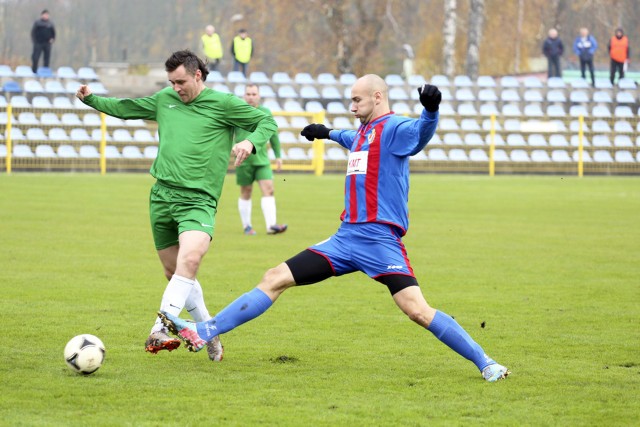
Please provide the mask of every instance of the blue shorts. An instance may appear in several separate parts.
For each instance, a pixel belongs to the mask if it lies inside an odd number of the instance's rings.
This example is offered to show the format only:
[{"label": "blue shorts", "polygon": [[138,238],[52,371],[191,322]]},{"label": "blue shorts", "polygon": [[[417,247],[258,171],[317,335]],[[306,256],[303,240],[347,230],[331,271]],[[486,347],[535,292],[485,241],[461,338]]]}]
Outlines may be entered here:
[{"label": "blue shorts", "polygon": [[336,276],[361,271],[374,279],[387,275],[403,275],[415,277],[403,243],[399,231],[391,225],[375,223],[361,223],[357,224],[343,223],[337,232],[328,239],[310,247],[308,249],[325,257],[330,264]]}]

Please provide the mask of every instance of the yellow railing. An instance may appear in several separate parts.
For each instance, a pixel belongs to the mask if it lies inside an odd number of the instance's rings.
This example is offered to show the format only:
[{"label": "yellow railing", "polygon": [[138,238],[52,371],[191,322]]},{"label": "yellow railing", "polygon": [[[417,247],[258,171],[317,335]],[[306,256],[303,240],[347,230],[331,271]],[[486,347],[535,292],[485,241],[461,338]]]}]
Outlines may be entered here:
[{"label": "yellow railing", "polygon": [[[314,140],[312,145],[313,149],[313,157],[309,164],[282,164],[282,170],[291,171],[313,171],[315,175],[319,176],[324,173],[324,140]],[[325,117],[325,111],[315,112],[291,112],[280,111],[271,113],[275,116],[288,117],[310,117],[313,123],[324,123]]]}]

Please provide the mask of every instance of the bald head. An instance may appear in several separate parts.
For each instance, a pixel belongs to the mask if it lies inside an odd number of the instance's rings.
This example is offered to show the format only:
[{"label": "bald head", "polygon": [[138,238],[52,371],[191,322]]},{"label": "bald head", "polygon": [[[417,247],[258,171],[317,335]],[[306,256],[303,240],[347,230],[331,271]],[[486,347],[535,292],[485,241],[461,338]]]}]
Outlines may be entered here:
[{"label": "bald head", "polygon": [[374,74],[368,74],[358,79],[351,88],[351,110],[358,119],[364,124],[368,123],[374,119],[390,112],[388,98],[388,87],[384,80],[379,76]]}]

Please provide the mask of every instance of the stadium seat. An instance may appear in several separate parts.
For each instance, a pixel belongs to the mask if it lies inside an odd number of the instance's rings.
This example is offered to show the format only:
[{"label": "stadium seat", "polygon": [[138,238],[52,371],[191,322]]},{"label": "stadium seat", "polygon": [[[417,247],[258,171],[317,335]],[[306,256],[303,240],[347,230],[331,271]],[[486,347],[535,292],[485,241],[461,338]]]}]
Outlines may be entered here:
[{"label": "stadium seat", "polygon": [[522,134],[518,133],[514,133],[516,134],[509,134],[508,133],[506,143],[507,141],[507,145],[512,146],[525,146],[527,145],[525,140]]},{"label": "stadium seat", "polygon": [[422,150],[417,153],[409,158],[410,161],[421,161],[428,160],[428,156],[427,156],[425,151],[423,150]]},{"label": "stadium seat", "polygon": [[13,157],[22,158],[30,158],[34,157],[34,154],[29,146],[24,144],[17,144],[13,146],[13,151],[12,153]]},{"label": "stadium seat", "polygon": [[77,71],[77,75],[79,79],[87,81],[96,80],[100,79],[99,78],[97,74],[93,68],[89,67],[80,67]]},{"label": "stadium seat", "polygon": [[452,118],[443,118],[442,120],[441,118],[438,128],[442,131],[457,131],[459,130],[459,126],[456,120]]},{"label": "stadium seat", "polygon": [[538,77],[534,76],[528,76],[530,77],[526,77],[523,81],[523,84],[525,88],[537,88],[535,89],[543,88],[543,86],[542,82]]},{"label": "stadium seat", "polygon": [[575,103],[588,103],[590,100],[588,95],[586,91],[582,90],[574,90],[570,92],[570,102]]},{"label": "stadium seat", "polygon": [[277,115],[273,117],[279,129],[291,127],[286,117]]},{"label": "stadium seat", "polygon": [[334,114],[346,114],[349,112],[348,111],[342,102],[332,101],[327,104],[327,113]]},{"label": "stadium seat", "polygon": [[388,95],[390,100],[395,101],[404,101],[409,100],[409,97],[406,91],[401,87],[390,87]]},{"label": "stadium seat", "polygon": [[412,111],[408,104],[405,102],[394,102],[392,105],[391,109],[395,114],[404,115],[408,115],[412,113]]},{"label": "stadium seat", "polygon": [[612,89],[613,87],[610,80],[607,78],[596,78],[595,81],[595,88],[598,89]]},{"label": "stadium seat", "polygon": [[245,83],[247,80],[244,74],[240,71],[230,71],[227,75],[227,82],[236,84],[239,83]]},{"label": "stadium seat", "polygon": [[635,90],[637,87],[636,83],[633,79],[626,77],[619,79],[617,83],[618,88],[622,90]]},{"label": "stadium seat", "polygon": [[[451,104],[447,103],[442,103],[444,104],[440,104],[440,108],[439,110],[440,116],[448,116],[455,115],[456,113]],[[423,108],[419,108],[419,111],[422,112]]]},{"label": "stadium seat", "polygon": [[238,97],[242,99],[245,93],[245,85],[243,84],[237,84],[234,88],[233,93]]},{"label": "stadium seat", "polygon": [[48,97],[40,95],[36,96],[34,96],[32,100],[32,107],[36,109],[49,109],[53,108],[53,106],[50,101]]},{"label": "stadium seat", "polygon": [[539,104],[526,104],[523,112],[525,116],[530,117],[544,117],[544,113],[541,108]]},{"label": "stadium seat", "polygon": [[55,152],[51,146],[46,144],[42,144],[44,145],[40,145],[36,146],[35,153],[35,157],[44,158],[52,158],[57,157],[56,153]]},{"label": "stadium seat", "polygon": [[120,152],[118,150],[116,146],[112,145],[107,145],[105,148],[105,157],[109,159],[114,159],[121,158],[122,156]]},{"label": "stadium seat", "polygon": [[[484,119],[482,122],[482,129],[487,132],[491,131],[491,125],[492,127],[491,119]],[[493,124],[495,132],[496,131],[500,131],[502,130],[502,126],[499,120],[495,120]]]},{"label": "stadium seat", "polygon": [[302,148],[298,147],[292,147],[287,150],[286,155],[287,153],[287,159],[297,161],[304,161],[309,160],[306,150]]},{"label": "stadium seat", "polygon": [[321,98],[325,100],[339,100],[343,98],[342,95],[338,89],[334,86],[326,86],[321,89]]},{"label": "stadium seat", "polygon": [[57,149],[57,153],[58,157],[63,158],[75,158],[79,157],[78,153],[76,152],[74,147],[72,145],[64,144],[60,144]]},{"label": "stadium seat", "polygon": [[220,71],[215,70],[211,71],[210,71],[208,75],[207,74],[206,82],[211,83],[225,83],[226,81],[225,77],[224,77]]},{"label": "stadium seat", "polygon": [[157,156],[158,150],[158,146],[152,145],[154,146],[146,146],[143,151],[143,156],[146,158],[151,159],[155,159]]},{"label": "stadium seat", "polygon": [[[97,128],[99,129],[93,129],[91,132],[91,140],[96,142],[100,142],[102,138],[102,133],[101,129]],[[106,141],[112,141],[111,135],[107,132],[106,131],[105,137]]]},{"label": "stadium seat", "polygon": [[0,64],[0,78],[9,78],[14,77],[14,73],[10,66],[4,64]]},{"label": "stadium seat", "polygon": [[505,150],[501,149],[495,149],[494,152],[494,161],[499,162],[506,162],[510,161],[510,159]]},{"label": "stadium seat", "polygon": [[613,145],[616,147],[633,147],[633,141],[632,141],[630,136],[628,135],[616,135],[614,138]]},{"label": "stadium seat", "polygon": [[91,141],[91,137],[90,136],[85,128],[73,128],[75,129],[71,129],[69,136],[70,136],[71,141]]},{"label": "stadium seat", "polygon": [[36,125],[40,124],[39,120],[38,119],[33,112],[20,112],[17,118],[17,122],[14,124],[19,124],[24,126],[27,125]]},{"label": "stadium seat", "polygon": [[[506,145],[506,144],[501,134],[497,133],[495,133],[493,138],[493,142],[494,146],[502,146]],[[485,141],[487,145],[491,146],[491,136],[492,135],[488,134],[485,137]]]},{"label": "stadium seat", "polygon": [[69,141],[70,139],[65,130],[61,128],[51,128],[48,133],[49,140],[54,141]]},{"label": "stadium seat", "polygon": [[438,86],[438,88],[451,86],[451,82],[449,80],[447,76],[443,75],[436,74],[431,77],[430,84],[433,85]]},{"label": "stadium seat", "polygon": [[78,81],[74,80],[70,80],[65,83],[65,89],[66,93],[73,95],[75,95],[77,91],[82,84]]},{"label": "stadium seat", "polygon": [[336,160],[340,161],[347,160],[347,155],[344,149],[340,147],[336,147],[334,146],[328,148],[326,154],[326,158],[329,160]]},{"label": "stadium seat", "polygon": [[300,89],[300,97],[303,99],[320,99],[320,94],[314,86],[308,85],[303,85]]},{"label": "stadium seat", "polygon": [[403,78],[398,74],[388,74],[384,79],[386,84],[390,87],[397,86],[404,86],[405,82]]},{"label": "stadium seat", "polygon": [[528,154],[525,150],[521,149],[513,149],[509,155],[511,161],[516,162],[530,162],[531,160]]},{"label": "stadium seat", "polygon": [[426,79],[421,75],[410,75],[407,79],[407,83],[414,91],[416,87],[417,88],[422,86],[427,83]]},{"label": "stadium seat", "polygon": [[101,156],[100,155],[96,146],[92,145],[82,145],[79,149],[79,157],[84,158],[98,158]]},{"label": "stadium seat", "polygon": [[285,72],[276,72],[272,75],[271,79],[274,84],[280,85],[287,84],[287,85],[293,83],[293,82],[289,75]]},{"label": "stadium seat", "polygon": [[608,106],[604,105],[597,105],[593,107],[591,114],[592,117],[606,118],[610,118],[612,116],[611,111],[610,111]]},{"label": "stadium seat", "polygon": [[456,88],[467,87],[473,87],[473,83],[469,76],[465,75],[458,75],[454,77],[453,84]]},{"label": "stadium seat", "polygon": [[42,128],[31,127],[33,128],[28,128],[26,132],[26,139],[30,141],[47,141],[48,139]]},{"label": "stadium seat", "polygon": [[525,92],[523,98],[525,102],[543,102],[544,98],[539,90],[535,89],[530,89],[526,91]]},{"label": "stadium seat", "polygon": [[449,160],[451,161],[455,161],[464,162],[469,161],[469,158],[464,150],[459,148],[455,148],[457,149],[451,149],[448,154]]},{"label": "stadium seat", "polygon": [[589,115],[588,111],[584,105],[574,105],[570,107],[569,114],[572,117],[576,117],[581,116],[588,117]]},{"label": "stadium seat", "polygon": [[31,108],[32,106],[27,97],[22,95],[13,95],[9,101],[13,108]]},{"label": "stadium seat", "polygon": [[61,125],[60,118],[59,120],[58,116],[54,113],[47,112],[40,115],[40,121],[42,125],[51,126],[57,126]]},{"label": "stadium seat", "polygon": [[284,107],[284,111],[289,112],[304,112],[303,108],[298,101],[290,99],[286,100],[283,107]]},{"label": "stadium seat", "polygon": [[592,132],[605,133],[609,133],[611,132],[611,128],[608,123],[607,121],[601,120],[594,120],[592,124],[591,130]]},{"label": "stadium seat", "polygon": [[613,131],[616,133],[633,133],[633,126],[628,121],[624,120],[617,120],[613,125]]},{"label": "stadium seat", "polygon": [[340,84],[347,86],[351,86],[352,85],[356,82],[357,78],[354,73],[344,73],[339,76],[339,80]]},{"label": "stadium seat", "polygon": [[520,120],[516,119],[506,119],[504,122],[503,126],[505,131],[514,132],[520,132],[521,128],[521,124]]},{"label": "stadium seat", "polygon": [[551,154],[551,160],[554,162],[561,162],[559,163],[567,162],[571,162],[572,160],[567,151],[565,150],[553,150]]},{"label": "stadium seat", "polygon": [[548,102],[553,103],[565,103],[567,99],[563,91],[561,90],[553,89],[555,90],[549,90],[547,93],[546,98]]},{"label": "stadium seat", "polygon": [[500,86],[503,88],[518,88],[519,86],[519,82],[517,78],[512,76],[503,76],[500,80]]},{"label": "stadium seat", "polygon": [[464,143],[459,134],[455,133],[445,133],[443,139],[443,143],[446,145],[463,145]]},{"label": "stadium seat", "polygon": [[475,95],[474,95],[472,90],[468,88],[460,88],[462,89],[457,89],[455,92],[455,98],[457,101],[464,102],[472,102],[476,100]]},{"label": "stadium seat", "polygon": [[494,88],[497,86],[495,81],[493,77],[484,75],[485,76],[479,76],[477,79],[477,85],[478,87],[487,88]]},{"label": "stadium seat", "polygon": [[295,89],[290,85],[283,85],[278,88],[278,97],[282,99],[294,99],[299,97],[299,96]]},{"label": "stadium seat", "polygon": [[21,93],[24,91],[23,90],[19,83],[15,81],[8,81],[4,83],[2,87],[2,91],[8,93]]},{"label": "stadium seat", "polygon": [[551,161],[551,159],[548,154],[545,150],[533,150],[531,153],[531,161],[534,162],[542,163],[546,163]]},{"label": "stadium seat", "polygon": [[481,116],[487,116],[496,115],[496,117],[499,113],[498,109],[497,109],[496,105],[495,105],[491,103],[487,103],[480,105],[480,109],[479,112]]},{"label": "stadium seat", "polygon": [[621,91],[616,94],[616,103],[619,104],[635,104],[636,100],[636,98],[634,94],[630,92],[626,91]]},{"label": "stadium seat", "polygon": [[108,94],[108,91],[101,82],[95,81],[93,81],[88,84],[89,89],[93,92],[91,93],[93,93],[97,95],[104,95]]},{"label": "stadium seat", "polygon": [[76,79],[77,75],[73,68],[68,66],[61,66],[57,68],[56,74],[57,78],[62,79]]},{"label": "stadium seat", "polygon": [[612,145],[610,138],[606,135],[594,135],[592,138],[592,143],[593,147],[611,147]]},{"label": "stadium seat", "polygon": [[259,85],[259,90],[261,98],[265,99],[268,98],[274,98],[278,95],[277,94],[270,85],[266,84],[263,84]]},{"label": "stadium seat", "polygon": [[[579,135],[572,135],[570,139],[570,145],[574,147],[578,147],[579,145],[580,140]],[[583,147],[589,147],[592,145],[587,137],[583,136],[582,141]]]},{"label": "stadium seat", "polygon": [[475,162],[487,162],[489,159],[487,154],[484,150],[479,148],[476,148],[469,151],[469,160]]},{"label": "stadium seat", "polygon": [[330,73],[321,73],[317,76],[316,80],[318,84],[323,85],[336,85],[339,83],[338,82],[334,75]]},{"label": "stadium seat", "polygon": [[115,142],[128,143],[133,142],[133,138],[129,131],[126,129],[115,129],[112,134],[113,141]]},{"label": "stadium seat", "polygon": [[484,145],[484,141],[479,133],[467,133],[464,137],[464,144],[467,145],[471,146]]},{"label": "stadium seat", "polygon": [[324,111],[324,108],[322,104],[318,101],[307,101],[305,105],[305,111],[310,112],[319,112]]},{"label": "stadium seat", "polygon": [[248,81],[252,82],[251,83],[260,85],[263,84],[270,84],[271,82],[270,78],[267,75],[267,74],[262,71],[254,71],[250,73]]},{"label": "stadium seat", "polygon": [[[0,144],[0,158],[5,158],[7,155],[7,149],[5,144]],[[0,139],[2,139],[1,136],[0,134]]]},{"label": "stadium seat", "polygon": [[4,108],[5,107],[8,105],[5,97],[3,96],[5,95],[0,95],[0,107]]},{"label": "stadium seat", "polygon": [[464,102],[466,103],[461,103],[458,107],[458,114],[462,116],[476,116],[479,114],[478,113],[473,104],[474,103]]},{"label": "stadium seat", "polygon": [[73,109],[74,107],[70,100],[65,96],[58,96],[53,99],[52,106],[52,108],[65,109]]},{"label": "stadium seat", "polygon": [[61,123],[66,126],[81,126],[83,123],[80,119],[76,113],[66,113],[62,115],[61,119]]},{"label": "stadium seat", "polygon": [[596,150],[593,154],[593,161],[595,162],[602,163],[606,163],[613,162],[613,159],[609,151],[605,150]]},{"label": "stadium seat", "polygon": [[624,150],[620,150],[615,152],[614,157],[616,162],[621,163],[635,163],[633,156],[630,151]]},{"label": "stadium seat", "polygon": [[46,80],[44,88],[44,92],[50,94],[61,94],[66,93],[66,90],[61,83],[57,80]]},{"label": "stadium seat", "polygon": [[233,92],[226,84],[222,83],[215,83],[212,87],[213,90],[218,92],[227,93],[233,93]]},{"label": "stadium seat", "polygon": [[478,93],[478,97],[477,97],[480,102],[496,102],[498,101],[498,97],[493,88],[486,88],[485,89],[481,89]]},{"label": "stadium seat", "polygon": [[475,132],[480,131],[482,130],[479,124],[475,119],[465,118],[460,121],[460,128],[462,131],[469,132]]},{"label": "stadium seat", "polygon": [[278,137],[279,135],[280,142],[284,144],[295,143],[297,142],[297,138],[292,131],[280,131]]},{"label": "stadium seat", "polygon": [[605,91],[595,91],[593,94],[593,102],[598,103],[612,103],[613,101],[609,92]]},{"label": "stadium seat", "polygon": [[614,116],[618,118],[633,118],[634,116],[632,109],[628,106],[620,106],[620,105],[615,108],[614,112]]},{"label": "stadium seat", "polygon": [[30,66],[24,65],[18,65],[15,70],[15,75],[16,77],[25,78],[32,78],[36,77],[35,73],[32,70]]},{"label": "stadium seat", "polygon": [[349,119],[345,117],[337,117],[333,120],[333,124],[334,128],[341,129],[352,129],[355,127],[354,126],[353,122]]},{"label": "stadium seat", "polygon": [[547,142],[545,138],[542,134],[530,134],[527,138],[527,143],[529,146],[536,147],[547,146]]},{"label": "stadium seat", "polygon": [[282,107],[276,100],[272,99],[266,99],[262,104],[262,105],[270,110],[270,111],[275,112],[283,111]]},{"label": "stadium seat", "polygon": [[138,146],[128,145],[123,147],[122,152],[122,157],[126,159],[139,159],[144,158],[144,157]]},{"label": "stadium seat", "polygon": [[301,116],[294,116],[290,118],[290,123],[292,128],[302,129],[310,124],[309,120],[305,117]]},{"label": "stadium seat", "polygon": [[109,127],[118,127],[125,126],[125,122],[122,119],[108,115],[106,115],[105,118],[105,122],[108,128]]},{"label": "stadium seat", "polygon": [[299,85],[314,85],[315,81],[311,75],[311,74],[304,72],[299,73],[295,74],[294,78],[294,82]]},{"label": "stadium seat", "polygon": [[512,117],[517,117],[522,115],[522,114],[518,105],[514,103],[509,103],[511,104],[504,104],[502,108],[501,112],[503,116]]},{"label": "stadium seat", "polygon": [[583,78],[576,78],[572,80],[570,84],[572,89],[589,89],[591,86],[590,82],[588,82]]},{"label": "stadium seat", "polygon": [[434,161],[447,161],[448,157],[446,153],[443,149],[439,148],[433,148],[428,150],[427,155],[429,160]]},{"label": "stadium seat", "polygon": [[567,86],[566,85],[564,81],[561,77],[551,77],[547,79],[547,86],[548,88],[557,89],[563,89]]},{"label": "stadium seat", "polygon": [[438,133],[434,133],[432,137],[429,142],[428,141],[429,146],[438,145],[442,145],[442,141]]},{"label": "stadium seat", "polygon": [[546,111],[546,115],[549,117],[561,117],[565,118],[566,114],[564,107],[561,105],[549,105]]},{"label": "stadium seat", "polygon": [[94,127],[98,127],[101,126],[101,120],[99,115],[95,113],[86,113],[83,117],[82,121],[83,121],[84,126]]}]

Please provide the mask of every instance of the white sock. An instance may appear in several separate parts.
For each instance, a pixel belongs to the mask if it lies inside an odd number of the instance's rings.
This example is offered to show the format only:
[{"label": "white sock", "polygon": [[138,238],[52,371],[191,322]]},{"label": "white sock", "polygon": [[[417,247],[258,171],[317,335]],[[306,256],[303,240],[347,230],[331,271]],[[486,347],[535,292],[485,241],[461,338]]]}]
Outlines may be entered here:
[{"label": "white sock", "polygon": [[247,226],[251,226],[252,199],[246,200],[239,198],[238,201],[238,207],[242,223],[243,229],[247,227]]},{"label": "white sock", "polygon": [[[162,298],[160,309],[169,313],[175,316],[178,316],[184,307],[186,301],[194,286],[194,280],[190,279],[174,274],[168,284]],[[153,333],[164,329],[164,327],[158,317],[151,331]]]},{"label": "white sock", "polygon": [[211,317],[205,304],[203,297],[202,287],[201,286],[197,279],[195,279],[193,288],[187,299],[185,304],[185,308],[196,322],[208,321]]},{"label": "white sock", "polygon": [[269,231],[271,226],[276,225],[276,204],[274,196],[268,196],[266,197],[262,197],[261,201],[261,205],[266,225],[267,232]]}]

